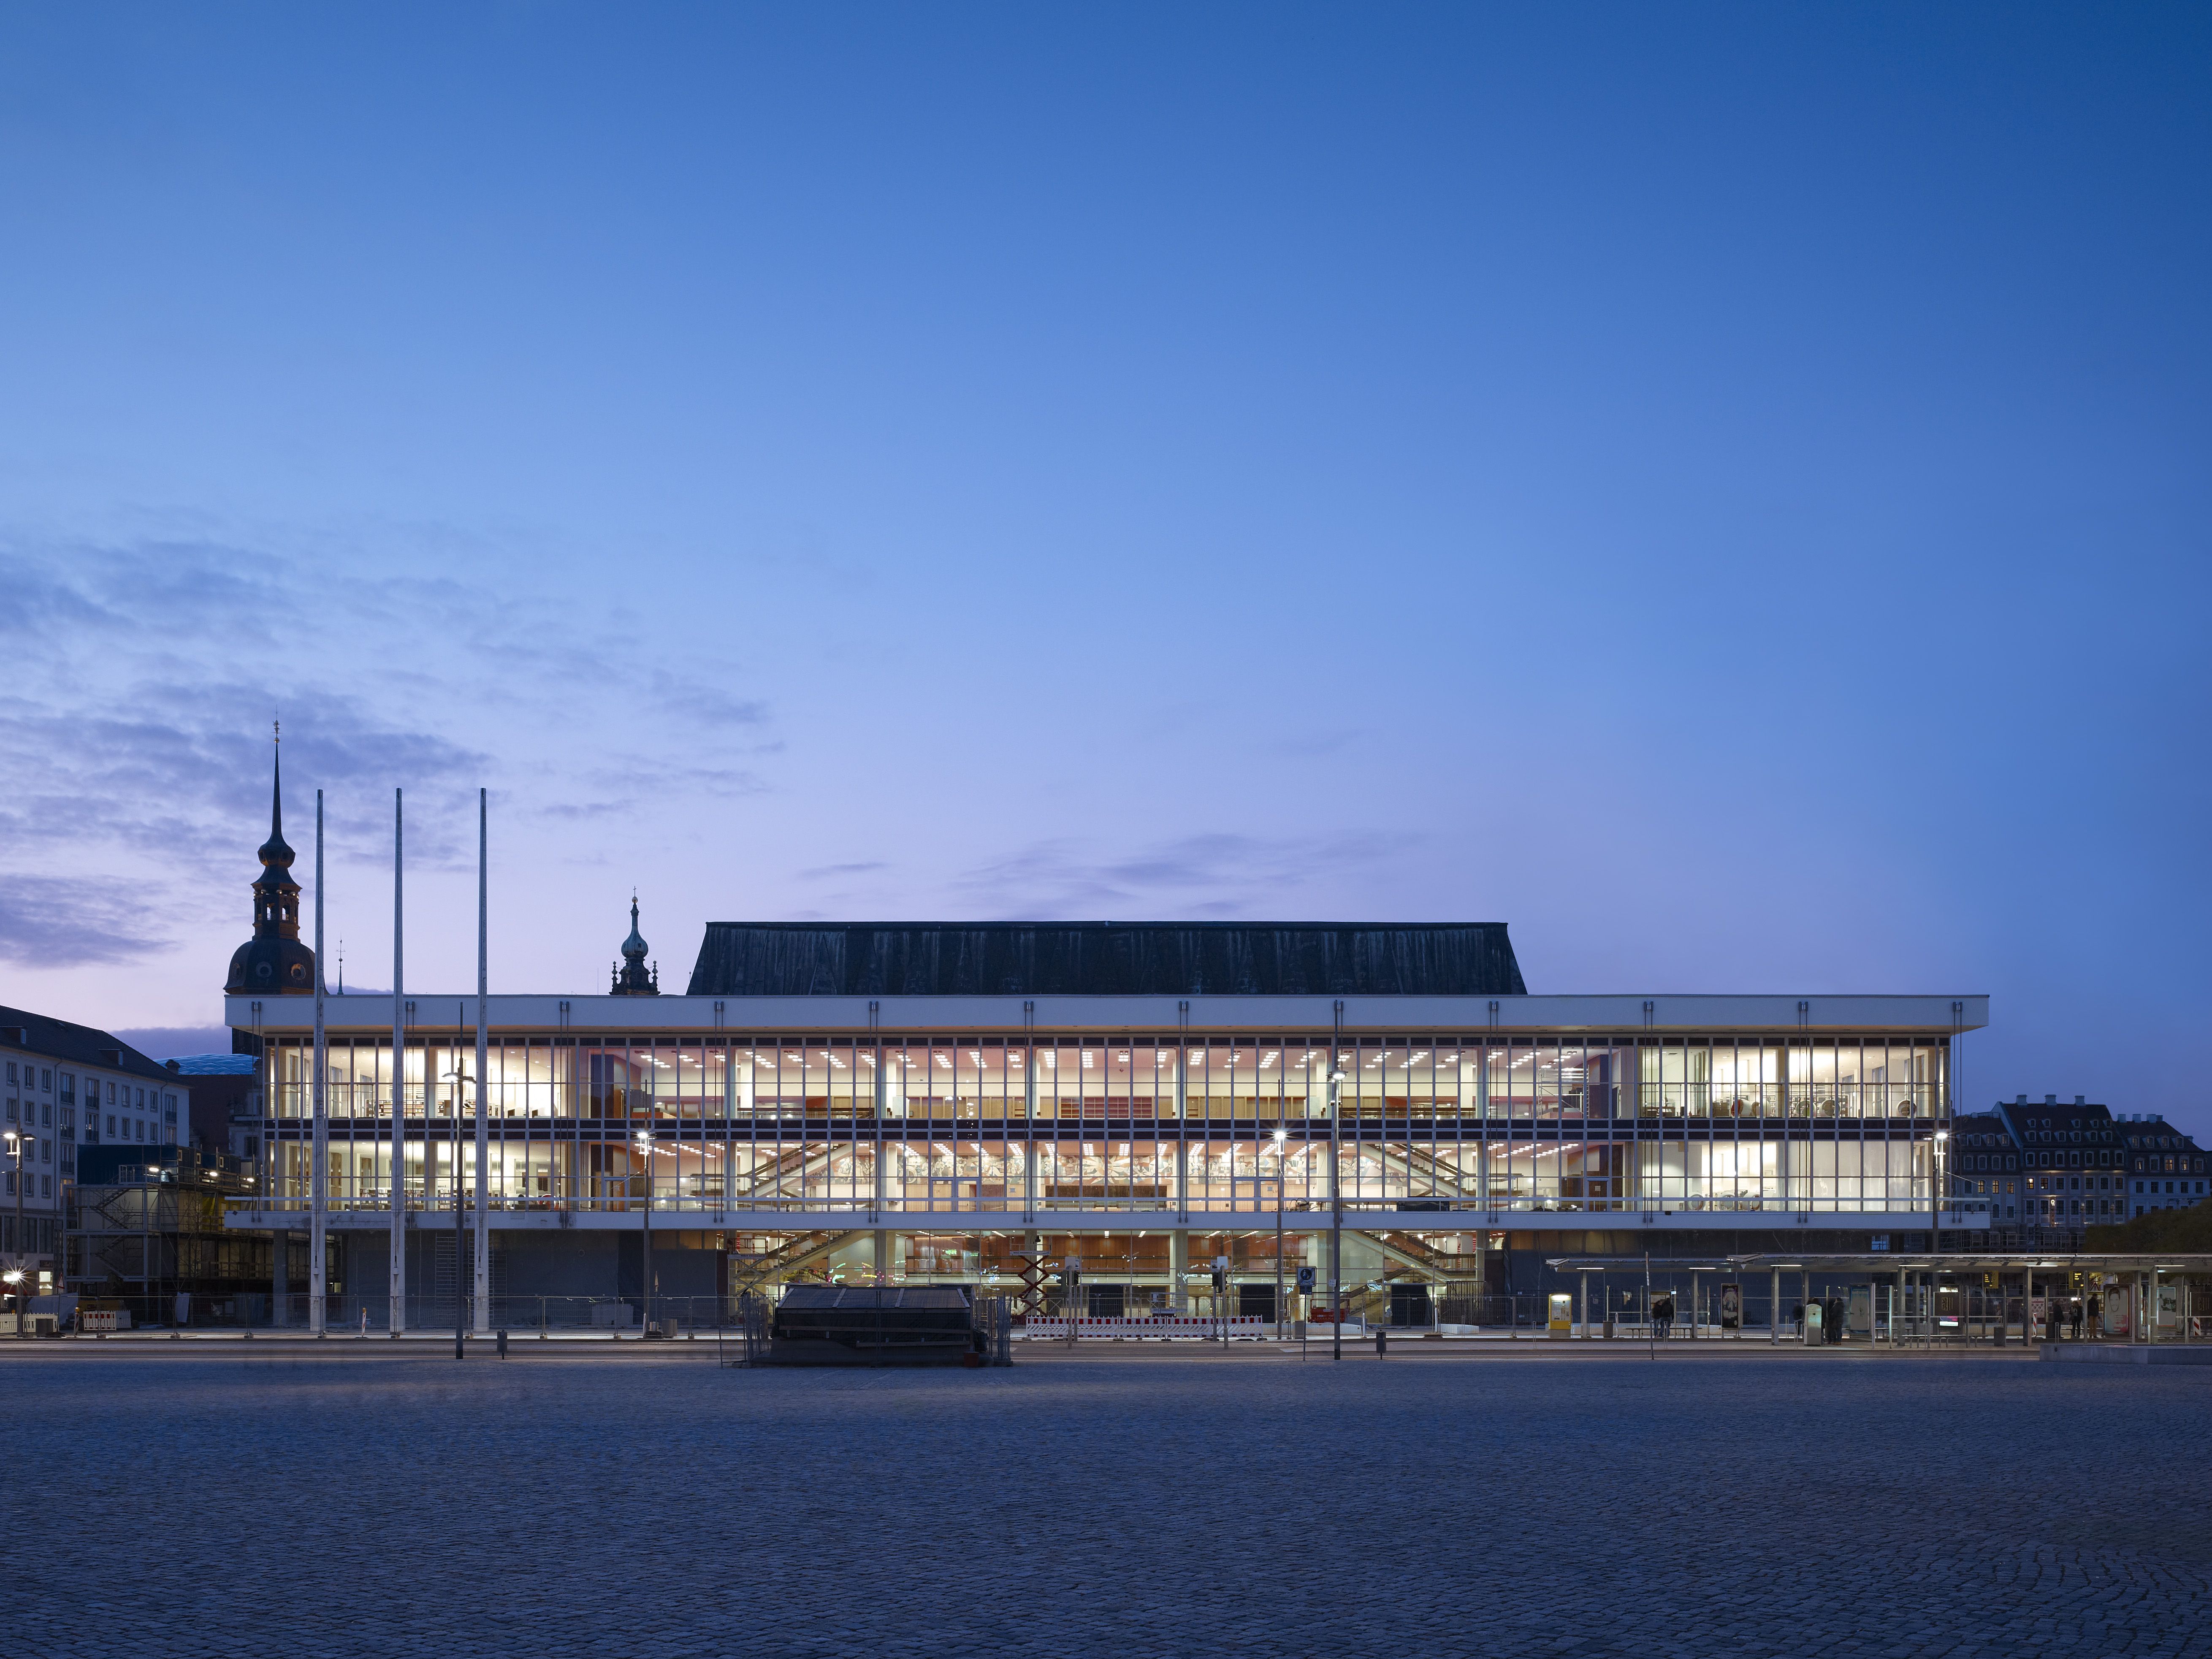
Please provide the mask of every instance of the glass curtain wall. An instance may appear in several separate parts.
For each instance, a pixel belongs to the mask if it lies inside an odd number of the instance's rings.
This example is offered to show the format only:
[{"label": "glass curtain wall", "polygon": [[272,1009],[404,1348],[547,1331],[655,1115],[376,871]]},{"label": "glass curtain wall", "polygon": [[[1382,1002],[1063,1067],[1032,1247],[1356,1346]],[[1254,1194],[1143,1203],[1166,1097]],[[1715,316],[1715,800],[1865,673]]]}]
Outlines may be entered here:
[{"label": "glass curtain wall", "polygon": [[[1249,1212],[1327,1207],[1332,1197],[1327,1034],[1240,1036],[834,1037],[502,1037],[489,1045],[487,1184],[491,1205],[502,1209],[655,1206],[961,1213],[1081,1210]],[[1348,1207],[1608,1211],[1640,1208],[1899,1212],[1926,1206],[1926,1137],[1946,1098],[1944,1042],[1888,1037],[1443,1036],[1347,1038],[1339,1054],[1335,1184]],[[466,1030],[426,1033],[406,1045],[402,1093],[410,1202],[443,1205],[474,1191],[474,1035]],[[388,1037],[331,1040],[329,1193],[334,1205],[388,1203],[392,1073]],[[307,1196],[310,1043],[274,1043],[277,1192]]]}]

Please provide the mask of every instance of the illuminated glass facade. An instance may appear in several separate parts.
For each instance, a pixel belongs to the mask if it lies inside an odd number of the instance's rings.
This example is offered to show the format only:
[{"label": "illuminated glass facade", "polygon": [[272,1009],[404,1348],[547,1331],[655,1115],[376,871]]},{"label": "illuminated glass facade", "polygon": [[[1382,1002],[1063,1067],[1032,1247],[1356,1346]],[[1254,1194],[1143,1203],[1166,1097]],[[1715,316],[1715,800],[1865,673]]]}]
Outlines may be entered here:
[{"label": "illuminated glass facade", "polygon": [[[495,1013],[485,1085],[488,1205],[496,1210],[594,1216],[650,1206],[671,1217],[866,1212],[917,1226],[939,1215],[1156,1215],[1406,1210],[1739,1214],[1925,1215],[1930,1200],[1930,1138],[1948,1102],[1952,1036],[1923,1030],[1668,1034],[1443,1030],[1340,1033],[1335,1027],[1225,1031],[686,1031],[678,1028],[600,1036],[499,1029]],[[475,1031],[428,1030],[409,1037],[400,1109],[410,1202],[443,1202],[455,1179],[474,1192]],[[389,1210],[392,1089],[390,1036],[348,1025],[328,1036],[328,1200],[332,1212]],[[312,1042],[292,1028],[267,1034],[275,1107],[268,1198],[294,1203],[309,1195]],[[695,1007],[670,1003],[671,1028]]]}]

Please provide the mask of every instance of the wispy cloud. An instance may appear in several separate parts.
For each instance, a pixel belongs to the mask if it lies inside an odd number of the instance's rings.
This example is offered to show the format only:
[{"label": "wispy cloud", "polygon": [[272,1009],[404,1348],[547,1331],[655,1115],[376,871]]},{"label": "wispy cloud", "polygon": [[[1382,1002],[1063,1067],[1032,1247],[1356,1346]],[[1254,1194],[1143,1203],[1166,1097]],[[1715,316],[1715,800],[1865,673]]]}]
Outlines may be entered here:
[{"label": "wispy cloud", "polygon": [[[431,810],[410,827],[410,852],[434,864],[473,855],[472,837],[441,826],[461,817],[472,785],[516,775],[516,811],[583,820],[686,799],[728,799],[761,793],[767,784],[739,756],[764,753],[768,704],[734,688],[731,665],[717,657],[706,672],[636,663],[635,627],[616,614],[579,619],[550,600],[455,574],[363,575],[355,557],[180,536],[119,544],[51,542],[0,545],[0,579],[50,646],[0,695],[0,766],[17,786],[0,794],[0,832],[15,847],[111,845],[170,864],[238,853],[242,826],[265,820],[270,722],[281,717],[295,814],[301,787],[404,787]],[[583,768],[548,767],[530,745],[594,757]]]},{"label": "wispy cloud", "polygon": [[0,957],[30,966],[69,967],[142,961],[151,951],[166,948],[172,941],[151,921],[145,896],[117,891],[112,884],[12,875],[0,887]]},{"label": "wispy cloud", "polygon": [[1309,881],[1354,865],[1402,855],[1425,839],[1417,834],[1378,832],[1328,838],[1271,838],[1226,833],[1198,835],[1119,853],[1100,850],[1072,838],[1038,842],[973,866],[953,879],[956,889],[988,896],[993,914],[1052,916],[1123,915],[1152,908],[1165,915],[1227,918],[1252,915],[1256,905],[1279,914],[1288,897]]}]

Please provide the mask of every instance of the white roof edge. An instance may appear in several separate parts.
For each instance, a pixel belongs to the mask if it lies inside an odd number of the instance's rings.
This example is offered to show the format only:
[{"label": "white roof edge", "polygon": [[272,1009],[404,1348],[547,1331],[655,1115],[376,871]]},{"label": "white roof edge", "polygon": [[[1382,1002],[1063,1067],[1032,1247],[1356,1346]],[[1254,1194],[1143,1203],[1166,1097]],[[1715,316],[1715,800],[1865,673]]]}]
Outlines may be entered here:
[{"label": "white roof edge", "polygon": [[[955,1030],[1066,1030],[1222,1031],[1286,1027],[1328,1029],[1341,1000],[1345,1030],[1361,1033],[1422,1029],[1633,1032],[1755,1031],[1776,1033],[1876,1030],[1942,1033],[1978,1030],[1988,1025],[1988,995],[1883,994],[1806,995],[1709,994],[1483,996],[1021,996],[653,998],[501,994],[489,998],[491,1025],[538,1031],[869,1030],[889,1032]],[[226,1022],[241,1030],[312,1030],[312,998],[264,998],[257,1022],[251,998],[226,998]],[[385,994],[325,998],[326,1024],[349,1031],[390,1030],[392,999]],[[413,995],[416,1027],[449,1030],[453,1010],[472,1014],[476,998],[441,994]]]}]

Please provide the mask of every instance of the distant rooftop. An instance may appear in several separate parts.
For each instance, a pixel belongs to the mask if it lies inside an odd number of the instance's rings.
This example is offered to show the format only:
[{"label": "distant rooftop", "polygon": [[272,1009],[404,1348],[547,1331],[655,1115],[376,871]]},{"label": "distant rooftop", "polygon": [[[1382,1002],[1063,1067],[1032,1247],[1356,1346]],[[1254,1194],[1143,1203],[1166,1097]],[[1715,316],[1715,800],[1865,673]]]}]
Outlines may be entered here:
[{"label": "distant rooftop", "polygon": [[688,989],[691,996],[1358,994],[1362,995],[1526,995],[1526,990],[1504,923],[1374,923],[1105,922],[709,923]]},{"label": "distant rooftop", "polygon": [[158,1077],[167,1074],[156,1061],[106,1031],[9,1006],[0,1006],[0,1042],[60,1060],[102,1067],[144,1077]]},{"label": "distant rooftop", "polygon": [[216,1053],[175,1057],[164,1063],[181,1076],[197,1076],[252,1075],[258,1062],[255,1056],[227,1053]]}]

